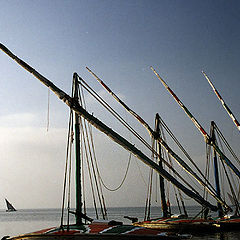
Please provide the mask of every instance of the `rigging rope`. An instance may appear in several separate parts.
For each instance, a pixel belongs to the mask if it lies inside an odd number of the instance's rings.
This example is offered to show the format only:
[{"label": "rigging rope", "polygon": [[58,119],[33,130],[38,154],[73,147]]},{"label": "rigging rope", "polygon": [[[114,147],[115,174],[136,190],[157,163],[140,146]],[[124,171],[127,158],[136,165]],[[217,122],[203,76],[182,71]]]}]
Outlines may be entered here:
[{"label": "rigging rope", "polygon": [[147,187],[147,184],[145,180],[142,172],[137,160],[136,159],[135,157],[135,162],[137,165],[140,175],[140,176],[142,179],[145,186]]},{"label": "rigging rope", "polygon": [[[73,113],[72,109],[70,109],[69,116],[68,132],[67,143],[66,155],[65,166],[64,176],[63,191],[62,202],[62,206],[61,219],[60,228],[64,227],[63,226],[64,213],[66,192],[67,182],[67,177],[69,178],[69,182],[68,180],[69,186],[68,194],[67,219],[67,225],[69,226],[69,213],[70,205],[70,183],[71,179],[70,172],[68,172],[69,174],[68,176],[67,171],[68,167],[70,168],[72,167],[68,165],[71,164],[71,154],[73,142]],[[72,84],[72,97],[73,95],[74,87]]]},{"label": "rigging rope", "polygon": [[[223,168],[223,169],[226,175],[226,177],[228,181],[231,193],[232,193],[232,197],[235,203],[236,209],[236,213],[234,214],[239,214],[239,210],[240,206],[239,205],[238,198],[239,192],[237,195],[236,193],[238,190],[236,184],[234,180],[232,171],[229,171],[230,176],[231,180],[231,182],[228,175],[224,165]],[[224,150],[222,143],[223,142],[233,157],[238,163],[239,165],[240,161],[239,158],[238,158],[229,144],[226,139],[223,135],[219,128],[218,128],[216,124],[214,124],[215,130],[216,128],[217,135],[219,139],[223,153],[224,153],[225,155]],[[239,178],[238,181],[239,183]],[[235,192],[234,190],[235,187]]]},{"label": "rigging rope", "polygon": [[107,211],[106,207],[105,200],[103,193],[102,186],[99,176],[99,171],[96,155],[95,150],[93,136],[92,131],[92,127],[89,123],[88,126],[90,137],[93,154],[93,158],[96,166],[96,168],[99,184],[100,193],[102,198],[103,209],[104,211],[103,215],[107,220]]},{"label": "rigging rope", "polygon": [[[84,167],[83,154],[81,154],[81,162],[82,166],[81,164],[82,174],[82,193],[83,207],[83,211],[85,212],[82,212],[86,215],[87,214],[86,209],[86,203],[85,188],[85,174],[84,174],[85,172],[83,171]],[[81,143],[83,142],[83,136],[81,133],[80,138]],[[81,153],[83,153],[83,144],[81,144],[80,148],[81,149]],[[85,224],[87,222],[86,218],[85,220]]]},{"label": "rigging rope", "polygon": [[[161,117],[159,116],[161,122],[162,128],[163,126],[169,135],[173,140],[179,148],[188,159],[193,165],[197,170],[206,182],[206,184],[208,184],[215,192],[215,190],[211,183],[207,180],[202,172],[190,156],[178,140],[173,133],[168,127]],[[201,189],[198,185],[194,182],[193,181],[194,186],[198,188],[200,191]],[[186,175],[189,177],[190,177],[190,175]]]},{"label": "rigging rope", "polygon": [[97,194],[99,201],[99,202],[103,216],[104,216],[103,206],[101,197],[100,196],[99,185],[97,181],[96,173],[95,168],[93,163],[93,159],[92,152],[90,148],[89,138],[88,136],[86,122],[84,121],[87,121],[83,119],[83,122],[86,133],[85,135],[86,139],[86,144],[87,142],[88,149],[90,160],[90,161],[92,168],[93,175],[95,182],[95,183]]},{"label": "rigging rope", "polygon": [[[97,179],[95,171],[95,167],[96,165],[96,171],[98,171],[98,166],[97,161],[94,144],[92,132],[92,127],[90,123],[88,121],[86,125],[86,120],[83,120],[85,126],[87,139],[89,152],[90,156],[91,163],[94,175],[95,183],[96,189],[97,187],[97,192],[99,200],[99,202],[103,218],[103,219],[107,219],[107,211],[104,196],[103,194],[101,182],[99,180],[99,176],[98,178],[98,182]],[[80,98],[81,96],[80,101],[83,107],[86,109],[86,104],[83,90],[83,86],[80,84],[79,92]],[[88,134],[89,136],[90,134],[90,142],[89,139]],[[89,141],[90,143],[91,141],[91,147],[90,145]],[[93,161],[94,158],[94,163]],[[94,165],[95,162],[95,166]],[[99,190],[100,188],[100,192]]]},{"label": "rigging rope", "polygon": [[[221,192],[225,202],[224,184],[225,182],[223,179],[224,176],[226,176],[228,184],[230,188],[231,193],[236,205],[236,213],[238,213],[239,209],[239,203],[238,203],[236,195],[234,191],[233,184],[236,190],[236,184],[235,184],[232,171],[229,171],[229,175],[228,173],[225,165],[222,158],[220,156],[220,161],[222,166],[221,171],[222,173],[222,171],[226,174],[220,174],[221,184],[222,187]],[[214,123],[213,127],[215,128],[213,129],[217,129],[216,132],[215,143],[217,147],[218,145],[218,141],[220,144],[220,148],[223,150],[221,150],[224,154],[225,156],[224,149],[222,143],[222,141],[232,154],[234,158],[234,153],[224,137],[220,131],[217,127],[215,123]],[[209,178],[210,164],[210,158],[214,157],[212,156],[213,154],[211,150],[213,148],[209,145],[206,145],[207,160],[206,169],[206,178]],[[206,196],[206,200],[207,198],[207,192],[205,192]],[[229,176],[230,173],[230,178]],[[231,177],[231,181],[230,179]]]},{"label": "rigging rope", "polygon": [[65,166],[64,177],[63,189],[62,206],[61,221],[61,225],[59,226],[63,226],[64,211],[65,201],[66,188],[67,178],[68,161],[69,157],[69,147],[71,150],[70,146],[70,142],[72,142],[72,130],[71,132],[72,127],[72,123],[73,119],[72,114],[73,114],[71,109],[70,112],[70,114],[69,123],[67,143],[66,156]]},{"label": "rigging rope", "polygon": [[219,138],[221,138],[225,145],[228,149],[237,162],[240,164],[240,160],[239,159],[236,155],[231,147],[224,136],[223,135],[215,123],[215,127],[217,131]]},{"label": "rigging rope", "polygon": [[151,151],[152,151],[151,146],[129,125],[114,109],[98,94],[81,78],[79,76],[80,81],[79,82],[84,89],[91,95],[105,108],[122,124],[137,138]]},{"label": "rigging rope", "polygon": [[[230,185],[230,190],[232,194],[232,196],[234,200],[236,208],[236,213],[240,212],[239,211],[239,204],[237,199],[233,188],[227,172],[225,165],[224,166],[223,161],[222,163],[223,167],[226,177],[228,181],[229,187]],[[221,160],[222,161],[222,158]]]},{"label": "rigging rope", "polygon": [[[144,220],[150,220],[151,203],[152,187],[153,171],[152,167],[150,170],[149,168],[149,177],[147,193],[145,209],[145,213]],[[154,144],[155,140],[153,138],[152,140],[152,149],[154,149]],[[151,160],[153,161],[154,159],[154,155],[152,152]]]},{"label": "rigging rope", "polygon": [[[129,126],[130,127],[125,126],[125,125],[122,121],[120,115],[118,118],[117,115],[113,112],[115,112],[104,100],[100,100],[103,99],[93,90],[89,87],[83,79],[78,76],[79,79],[81,79],[81,82],[79,82],[86,90],[87,91],[103,106],[116,118],[135,135],[152,153],[154,151],[155,154],[158,155],[151,147],[139,134],[133,132],[136,130],[131,130],[129,129],[133,129]],[[163,162],[163,163],[167,165],[169,169],[171,169],[179,178],[180,179],[193,191],[196,193],[198,193],[189,183],[168,164],[168,162],[167,162],[159,156]],[[86,86],[85,86],[81,83],[83,82]],[[138,134],[139,136],[138,138],[137,136]],[[127,123],[125,124],[128,125]]]},{"label": "rigging rope", "polygon": [[[71,175],[72,159],[72,150],[70,150],[69,159],[69,166],[68,181],[68,198],[67,213],[67,225],[69,228],[70,222],[70,204],[71,188]],[[71,129],[71,134],[72,132],[71,139],[71,145],[73,148],[73,137],[72,139],[73,133],[73,129]],[[73,127],[73,124],[72,125]]]},{"label": "rigging rope", "polygon": [[49,130],[50,120],[50,90],[48,87],[48,99],[47,114],[47,132]]},{"label": "rigging rope", "polygon": [[[165,126],[169,131],[168,130],[168,134],[170,132],[173,136],[176,141],[176,143],[179,143],[179,144],[188,156],[189,156],[185,150],[184,149],[173,134],[167,126],[163,121],[159,115],[160,123],[160,128],[162,136],[162,137],[166,143],[166,138],[165,134],[163,130],[164,124]],[[180,198],[184,212],[184,214],[187,216],[188,215],[185,207],[182,195],[180,190],[177,187],[178,193],[178,194]],[[167,159],[168,159],[172,167],[172,164],[173,166],[172,159],[169,153],[165,154],[167,155]],[[179,208],[181,214],[181,210],[177,196],[178,195],[176,195],[176,198]],[[173,186],[174,187],[175,195],[176,193],[176,191],[175,186]],[[188,175],[187,175],[188,177],[190,176]]]},{"label": "rigging rope", "polygon": [[[104,220],[105,218],[106,220],[106,209],[104,201],[103,194],[100,194],[100,184],[97,180],[97,178],[95,168],[93,161],[93,157],[92,150],[90,145],[89,136],[90,135],[89,132],[90,132],[89,127],[90,123],[86,124],[86,120],[84,119],[83,118],[81,122],[82,126],[82,130],[84,125],[86,139],[88,150],[90,161],[92,168],[93,175],[95,183],[96,190],[101,211]],[[85,101],[82,86],[80,90],[79,88],[80,103],[82,107],[83,106],[86,110],[86,105]],[[84,139],[85,141],[85,138]]]},{"label": "rigging rope", "polygon": [[[176,202],[178,206],[179,212],[181,215],[181,208],[179,202],[178,196],[177,194],[177,190],[178,190],[179,197],[181,198],[182,204],[183,202],[183,200],[181,196],[180,189],[179,191],[178,187],[176,191],[176,187],[174,186],[172,186],[174,191],[175,199],[176,197]],[[160,119],[160,115],[159,117],[161,122],[160,128],[161,130],[162,137],[166,143],[166,138],[165,134],[163,130],[163,126],[162,122],[163,124],[161,117]],[[171,166],[173,165],[172,159],[170,154],[167,152],[166,154],[165,152],[166,158],[166,160],[167,158]],[[186,212],[184,205],[185,204],[183,204],[184,212]],[[173,176],[175,176],[176,178],[176,176],[173,172]]]},{"label": "rigging rope", "polygon": [[[88,85],[85,81],[78,76],[81,80],[81,82],[79,82],[84,89],[91,95],[105,108],[124,126],[141,142],[152,152],[150,153],[154,152],[157,156],[158,155],[152,147],[148,144],[146,140],[141,137],[123,118],[104,100],[89,86]],[[171,166],[163,159],[162,160],[171,170]],[[85,84],[86,86],[82,85]],[[173,169],[172,169],[173,171],[175,170]]]},{"label": "rigging rope", "polygon": [[[205,174],[205,178],[208,179],[209,179],[210,165],[210,160],[211,146],[207,144],[206,145],[206,163]],[[208,190],[207,192],[205,188],[204,187],[203,198],[207,200],[208,198]]]},{"label": "rigging rope", "polygon": [[111,189],[113,188],[108,187],[104,182],[98,170],[99,177],[101,181],[102,185],[103,183],[104,188],[108,190],[108,191],[112,191],[112,192],[116,191],[120,189],[124,183],[126,179],[130,164],[132,154],[130,153],[126,169],[124,176],[121,182],[118,187]]},{"label": "rigging rope", "polygon": [[83,142],[84,150],[87,163],[88,170],[89,174],[89,177],[91,185],[92,194],[94,207],[95,209],[96,218],[98,219],[99,218],[98,214],[96,201],[94,188],[93,186],[93,182],[92,175],[90,167],[89,158],[87,153],[87,149],[86,144],[84,130],[83,132],[82,118],[80,122],[81,134],[83,134],[83,138],[82,136]]},{"label": "rigging rope", "polygon": [[[239,206],[240,208],[237,197],[235,192],[237,188],[236,189],[236,185],[235,182],[233,178],[233,174],[230,170],[228,175],[228,173],[226,168],[224,164],[222,159],[220,158],[223,168],[226,177],[229,185],[233,200],[234,200],[235,204],[236,210],[235,214],[239,214]],[[224,151],[224,147],[223,149],[222,143],[223,142],[219,141],[223,152],[225,155]],[[217,135],[220,141],[220,136],[219,134],[220,130]],[[230,173],[230,176],[230,177],[229,178],[229,175]],[[231,182],[230,179],[230,178],[231,177],[231,178]],[[234,184],[234,189],[233,187]],[[235,191],[234,190],[235,187]]]}]

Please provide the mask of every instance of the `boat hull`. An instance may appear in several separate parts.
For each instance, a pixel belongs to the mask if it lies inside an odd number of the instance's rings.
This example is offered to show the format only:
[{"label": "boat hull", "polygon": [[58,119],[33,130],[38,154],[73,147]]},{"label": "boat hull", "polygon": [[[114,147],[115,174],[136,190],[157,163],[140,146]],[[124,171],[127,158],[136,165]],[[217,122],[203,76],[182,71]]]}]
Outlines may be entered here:
[{"label": "boat hull", "polygon": [[198,219],[182,219],[162,218],[164,219],[153,220],[134,223],[134,226],[144,227],[150,229],[155,229],[165,231],[184,232],[184,233],[203,232],[201,231],[208,232],[215,232],[219,230],[219,228],[215,225],[214,224],[215,222],[210,220]]},{"label": "boat hull", "polygon": [[175,234],[171,234],[154,229],[147,229],[142,227],[138,227],[131,225],[116,225],[112,226],[107,223],[91,223],[93,224],[78,226],[74,225],[61,227],[62,228],[56,227],[42,230],[28,234],[18,236],[9,238],[6,239],[11,240],[43,240],[50,239],[60,240],[64,239],[69,240],[85,240],[101,239],[106,240],[110,239],[119,240],[123,239],[123,240],[127,239],[132,240],[132,239],[139,240],[145,239],[148,240],[157,239],[161,240],[180,239],[185,239],[191,237],[188,235],[182,235],[182,236]]},{"label": "boat hull", "polygon": [[65,239],[68,240],[93,240],[97,239],[106,240],[132,240],[153,240],[158,239],[160,240],[181,239],[177,237],[161,236],[152,236],[146,235],[148,236],[142,235],[125,235],[105,234],[75,234],[73,235],[27,235],[10,238],[12,240],[52,240],[50,239],[59,240]]},{"label": "boat hull", "polygon": [[216,226],[223,231],[229,231],[236,230],[240,230],[240,217],[234,217],[232,218],[223,218],[216,221]]}]

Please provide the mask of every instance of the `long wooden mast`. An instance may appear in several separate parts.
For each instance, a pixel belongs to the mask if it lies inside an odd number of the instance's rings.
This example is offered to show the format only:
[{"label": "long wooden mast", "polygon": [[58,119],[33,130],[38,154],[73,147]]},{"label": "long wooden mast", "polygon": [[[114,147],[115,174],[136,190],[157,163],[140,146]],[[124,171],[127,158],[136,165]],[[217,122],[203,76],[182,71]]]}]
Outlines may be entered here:
[{"label": "long wooden mast", "polygon": [[[163,217],[166,218],[169,216],[168,208],[166,200],[165,191],[164,179],[160,174],[159,176],[159,182],[160,188],[161,202]],[[161,134],[160,129],[160,119],[159,114],[156,114],[155,121],[155,132],[159,135]],[[159,155],[161,156],[162,154],[161,144],[158,141],[157,144],[157,150]],[[163,164],[160,158],[158,163],[161,168],[163,168]],[[156,140],[155,138],[154,140]]]},{"label": "long wooden mast", "polygon": [[150,167],[157,171],[158,173],[173,184],[180,189],[187,195],[205,207],[215,211],[217,210],[217,207],[213,205],[204,199],[196,192],[191,191],[183,185],[165,170],[160,168],[157,164],[150,159],[133,145],[121,136],[92,115],[90,114],[84,109],[80,106],[78,102],[56,86],[50,81],[22,60],[20,59],[2,44],[0,42],[0,49],[4,51],[7,55],[13,59],[24,68],[31,73],[38,79],[46,86],[50,88],[56,95],[79,115],[83,117],[92,125],[99,130],[104,133],[110,138],[114,141],[133,154],[140,160]]},{"label": "long wooden mast", "polygon": [[164,86],[173,97],[175,100],[184,111],[204,137],[206,143],[212,145],[215,150],[220,157],[220,158],[224,160],[228,167],[230,167],[235,174],[240,178],[240,173],[239,171],[234,165],[225,155],[216,144],[213,141],[212,142],[210,137],[207,133],[199,123],[196,119],[191,113],[185,106],[171,89],[166,83],[155,70],[152,66],[151,68],[152,70],[160,81],[161,81]]},{"label": "long wooden mast", "polygon": [[[213,148],[213,159],[214,171],[215,183],[216,187],[216,191],[219,197],[220,195],[221,197],[220,182],[218,166],[218,163],[216,151]],[[216,144],[215,127],[215,122],[213,121],[211,121],[210,134],[210,136],[213,142]],[[217,203],[218,209],[218,216],[221,217],[223,216],[223,213],[221,204],[219,202]]]},{"label": "long wooden mast", "polygon": [[[81,174],[81,158],[80,153],[81,155],[80,148],[80,126],[79,115],[75,112],[74,116],[75,122],[75,146],[76,152],[75,150],[76,160],[76,167],[75,172],[76,170],[76,177],[75,175],[76,181],[75,179],[76,185],[76,211],[75,215],[76,219],[76,223],[77,225],[81,225],[83,223],[82,218],[82,201]],[[74,94],[73,99],[74,97],[74,101],[79,102],[79,90],[78,77],[76,73],[74,73],[73,78]]]},{"label": "long wooden mast", "polygon": [[232,112],[226,104],[225,102],[213,84],[210,79],[204,71],[202,71],[203,74],[212,88],[219,100],[221,101],[222,105],[232,120],[233,122],[236,126],[239,131],[240,131],[240,124]]}]

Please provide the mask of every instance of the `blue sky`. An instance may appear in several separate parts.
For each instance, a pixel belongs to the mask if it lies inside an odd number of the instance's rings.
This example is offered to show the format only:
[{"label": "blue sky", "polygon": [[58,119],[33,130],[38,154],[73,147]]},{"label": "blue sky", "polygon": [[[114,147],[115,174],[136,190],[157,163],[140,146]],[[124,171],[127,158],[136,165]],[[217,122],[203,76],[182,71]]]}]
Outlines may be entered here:
[{"label": "blue sky", "polygon": [[[57,0],[48,1],[42,0],[6,1],[0,0],[0,39],[3,44],[66,92],[70,94],[73,71],[81,76],[108,100],[147,138],[146,132],[109,97],[86,70],[86,65],[108,84],[110,88],[122,97],[126,103],[138,113],[153,127],[155,114],[158,112],[194,158],[199,162],[204,161],[205,149],[203,138],[183,112],[177,105],[152,72],[149,67],[154,67],[208,132],[211,119],[215,120],[239,156],[239,133],[201,73],[202,69],[207,73],[237,118],[240,119],[239,91],[240,87],[239,75],[240,37],[239,23],[240,19],[239,13],[240,5],[239,1],[204,1],[191,0],[177,1],[172,0],[146,1],[95,1],[74,0],[62,1]],[[63,168],[65,155],[66,131],[68,120],[68,108],[54,96],[50,95],[50,130],[46,133],[47,109],[47,89],[32,76],[1,52],[0,57],[0,78],[1,86],[0,93],[1,99],[0,126],[2,134],[0,150],[2,158],[0,185],[4,186],[0,196],[8,196],[16,201],[20,208],[60,206]],[[111,206],[144,206],[145,190],[139,182],[133,182],[134,190],[130,187],[136,176],[132,173],[125,188],[115,195],[109,196]],[[120,180],[125,168],[119,169],[118,164],[125,166],[128,157],[127,153],[119,153],[120,158],[113,167],[109,177],[119,175],[120,177],[112,181],[117,184]],[[109,124],[114,129],[119,129],[118,123],[108,119],[100,108],[90,104],[90,112]],[[111,152],[103,152],[109,149],[101,144],[99,154],[111,162],[117,157]],[[33,192],[33,197],[26,201],[21,193],[22,189]],[[129,189],[134,192],[134,197],[127,199],[124,195]],[[52,179],[51,184],[45,179]],[[28,173],[33,171],[37,176]],[[132,164],[133,172],[136,165]],[[14,191],[10,188],[13,184]],[[108,166],[110,162],[104,162]],[[40,163],[44,159],[44,164]]]}]

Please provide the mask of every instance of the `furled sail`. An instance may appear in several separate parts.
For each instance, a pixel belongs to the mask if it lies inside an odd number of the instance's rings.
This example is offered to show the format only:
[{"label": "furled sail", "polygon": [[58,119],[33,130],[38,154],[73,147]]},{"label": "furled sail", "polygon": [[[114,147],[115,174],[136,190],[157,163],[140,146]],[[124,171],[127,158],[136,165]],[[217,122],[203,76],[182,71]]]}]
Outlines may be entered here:
[{"label": "furled sail", "polygon": [[228,114],[231,118],[234,123],[237,127],[240,132],[240,124],[232,112],[226,104],[225,102],[213,84],[210,80],[206,73],[203,70],[202,72],[203,74],[209,83],[216,95],[221,102],[225,110],[226,110]]}]

